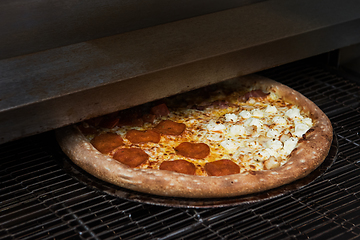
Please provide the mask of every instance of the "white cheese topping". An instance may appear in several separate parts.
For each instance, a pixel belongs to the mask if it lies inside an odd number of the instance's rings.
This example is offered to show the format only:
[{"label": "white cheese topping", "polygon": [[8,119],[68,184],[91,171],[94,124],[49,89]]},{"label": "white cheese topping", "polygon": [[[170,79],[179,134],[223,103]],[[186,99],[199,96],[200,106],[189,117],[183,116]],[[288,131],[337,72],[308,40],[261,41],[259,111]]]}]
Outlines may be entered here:
[{"label": "white cheese topping", "polygon": [[237,150],[238,146],[236,143],[236,142],[230,140],[226,140],[224,141],[223,141],[219,144],[223,147],[228,151],[233,152]]},{"label": "white cheese topping", "polygon": [[265,110],[265,112],[270,113],[276,113],[277,112],[277,108],[274,106],[268,105]]},{"label": "white cheese topping", "polygon": [[266,147],[274,150],[278,150],[282,148],[283,146],[282,142],[278,140],[270,140],[268,141],[267,141],[265,145],[266,145]]},{"label": "white cheese topping", "polygon": [[295,148],[298,141],[298,139],[294,137],[292,137],[288,139],[284,142],[284,153],[287,155],[291,153]]},{"label": "white cheese topping", "polygon": [[270,154],[268,150],[266,149],[262,150],[260,150],[255,153],[254,156],[255,159],[262,162],[270,158],[271,155]]},{"label": "white cheese topping", "polygon": [[295,125],[301,123],[303,123],[311,127],[312,125],[312,119],[310,118],[301,118],[303,119],[298,119],[294,120]]},{"label": "white cheese topping", "polygon": [[245,126],[239,125],[233,125],[229,128],[228,133],[231,137],[235,137],[243,135],[247,132],[246,131],[244,127]]},{"label": "white cheese topping", "polygon": [[218,123],[217,124],[215,120],[210,120],[210,121],[207,125],[207,129],[211,131],[222,131],[226,129],[226,126],[222,124]]},{"label": "white cheese topping", "polygon": [[261,110],[257,109],[255,109],[251,111],[251,115],[254,117],[258,118],[262,118],[264,115],[264,114]]},{"label": "white cheese topping", "polygon": [[248,101],[249,105],[250,103],[251,105],[256,103],[256,100],[254,98],[250,98]]},{"label": "white cheese topping", "polygon": [[300,115],[300,110],[296,107],[294,107],[290,109],[285,112],[285,116],[286,116],[291,119],[302,118],[301,113]]},{"label": "white cheese topping", "polygon": [[246,120],[244,124],[246,126],[255,126],[259,129],[260,129],[263,123],[262,122],[262,121],[256,118],[250,118]]},{"label": "white cheese topping", "polygon": [[244,110],[240,112],[239,116],[245,119],[250,118],[251,117],[251,113],[249,111],[245,110]]},{"label": "white cheese topping", "polygon": [[268,152],[270,156],[278,157],[279,156],[279,152],[273,149],[267,148],[264,150]]},{"label": "white cheese topping", "polygon": [[280,134],[277,130],[273,129],[271,129],[267,132],[266,136],[270,138],[277,138]]},{"label": "white cheese topping", "polygon": [[305,134],[310,128],[310,126],[306,124],[302,123],[295,123],[295,133],[294,131],[295,136],[300,137],[304,136],[302,135]]},{"label": "white cheese topping", "polygon": [[285,125],[286,124],[286,120],[282,117],[277,116],[273,118],[273,123],[279,125]]},{"label": "white cheese topping", "polygon": [[230,113],[229,114],[225,114],[225,121],[228,122],[236,122],[238,120],[238,116],[236,114]]},{"label": "white cheese topping", "polygon": [[249,147],[254,149],[259,147],[261,145],[256,141],[252,141],[250,140],[249,144],[248,142],[248,147]]}]

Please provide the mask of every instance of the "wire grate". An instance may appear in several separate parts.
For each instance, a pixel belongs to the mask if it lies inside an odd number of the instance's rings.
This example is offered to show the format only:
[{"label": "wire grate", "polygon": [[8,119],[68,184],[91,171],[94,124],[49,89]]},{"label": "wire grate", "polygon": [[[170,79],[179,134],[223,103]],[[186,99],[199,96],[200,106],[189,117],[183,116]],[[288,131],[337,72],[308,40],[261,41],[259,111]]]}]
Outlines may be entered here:
[{"label": "wire grate", "polygon": [[298,62],[265,71],[262,74],[281,82],[299,91],[312,100],[328,115],[333,124],[339,143],[339,154],[336,162],[322,177],[313,183],[293,193],[274,199],[243,206],[209,209],[187,209],[156,206],[132,202],[114,197],[92,189],[75,180],[60,167],[56,154],[57,146],[51,132],[0,145],[0,239],[146,239],[300,239],[360,239],[360,110],[360,87],[355,83],[330,70],[302,62]]}]

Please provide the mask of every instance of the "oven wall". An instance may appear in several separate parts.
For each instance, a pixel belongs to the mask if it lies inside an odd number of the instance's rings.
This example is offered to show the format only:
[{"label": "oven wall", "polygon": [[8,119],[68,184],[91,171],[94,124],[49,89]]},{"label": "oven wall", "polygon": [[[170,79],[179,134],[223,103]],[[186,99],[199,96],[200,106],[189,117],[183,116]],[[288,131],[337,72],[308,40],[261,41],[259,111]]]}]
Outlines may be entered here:
[{"label": "oven wall", "polygon": [[159,0],[144,1],[136,0],[131,1],[123,0],[106,0],[102,1],[90,0],[85,1],[65,0],[61,1],[55,0],[32,0],[28,1],[18,0],[8,0],[0,2],[0,59],[12,57],[48,49],[112,35],[193,17],[238,7],[253,3],[259,2],[264,0],[230,0],[226,1],[206,0],[179,0],[175,1]]},{"label": "oven wall", "polygon": [[[73,36],[79,36],[93,38],[96,31],[95,24],[88,24],[91,30],[83,30],[70,24],[82,24],[88,15],[77,15],[76,2],[61,3],[53,2],[55,10],[69,11],[69,22],[60,14],[47,13],[49,19],[37,22],[42,26],[48,26],[52,32],[41,29],[30,33],[36,40],[26,36],[26,31],[15,34],[19,42],[14,38],[10,40],[11,30],[1,31],[6,37],[0,41],[6,41],[0,47],[13,55],[38,50],[42,47],[52,49],[0,60],[0,143],[47,131],[87,119],[123,109],[232,78],[241,76],[349,46],[360,42],[360,16],[359,12],[360,4],[359,0],[315,0],[271,0],[257,3],[141,29],[55,48],[53,44],[64,44],[63,39],[72,39],[67,36],[69,29],[73,29]],[[0,5],[0,13],[8,19],[15,19],[16,26],[6,28],[8,23],[2,22],[2,29],[11,29],[24,28],[28,24],[29,28],[36,29],[36,24],[30,21],[18,20],[15,13],[4,13],[5,9],[11,9],[12,1],[7,1],[8,6]],[[29,10],[23,12],[38,17],[29,4]],[[94,17],[92,21],[103,21],[101,17]],[[54,11],[50,8],[40,11],[43,15],[46,10]],[[100,8],[95,13],[102,12]],[[139,23],[138,27],[145,27]]]}]

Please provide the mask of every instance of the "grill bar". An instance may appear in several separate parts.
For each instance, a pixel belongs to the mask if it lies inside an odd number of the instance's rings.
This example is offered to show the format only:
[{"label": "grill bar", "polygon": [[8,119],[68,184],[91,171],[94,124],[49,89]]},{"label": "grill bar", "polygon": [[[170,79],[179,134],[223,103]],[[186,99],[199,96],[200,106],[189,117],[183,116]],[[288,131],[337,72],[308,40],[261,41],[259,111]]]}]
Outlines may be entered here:
[{"label": "grill bar", "polygon": [[251,238],[272,239],[354,239],[360,237],[360,137],[359,86],[331,70],[301,62],[298,62],[265,71],[264,75],[284,83],[301,92],[319,105],[332,121],[339,145],[338,159],[324,175],[313,183],[287,195],[271,200],[234,207],[201,209],[187,209],[164,207],[132,202],[114,197],[93,189],[75,180],[62,169],[59,158],[63,157],[51,132],[0,145],[0,239],[68,239],[72,238],[85,239],[111,239],[115,238],[130,239],[247,239]]}]

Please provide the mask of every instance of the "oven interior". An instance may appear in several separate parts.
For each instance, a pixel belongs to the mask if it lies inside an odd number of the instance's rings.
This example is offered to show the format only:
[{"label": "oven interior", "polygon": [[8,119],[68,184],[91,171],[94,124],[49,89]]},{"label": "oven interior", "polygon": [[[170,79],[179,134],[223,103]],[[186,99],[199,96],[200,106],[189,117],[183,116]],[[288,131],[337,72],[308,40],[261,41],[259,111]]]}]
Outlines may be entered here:
[{"label": "oven interior", "polygon": [[302,93],[317,104],[331,120],[338,143],[338,150],[335,162],[320,178],[302,188],[275,198],[253,203],[244,203],[232,206],[195,208],[191,206],[171,207],[119,198],[93,188],[76,179],[62,167],[63,155],[59,149],[52,131],[10,142],[0,145],[1,172],[0,199],[0,235],[2,239],[121,239],[293,239],[354,239],[360,236],[360,168],[359,161],[360,157],[359,144],[360,114],[359,110],[360,98],[360,78],[348,71],[326,64],[319,64],[311,58],[270,69],[257,73],[283,83]]},{"label": "oven interior", "polygon": [[[0,239],[314,239],[357,239],[360,235],[360,134],[360,60],[359,1],[321,0],[317,1],[255,0],[229,1],[222,3],[218,1],[174,1],[170,3],[160,0],[153,0],[145,4],[141,1],[58,1],[14,1],[0,2],[0,14],[5,20],[0,22]],[[292,191],[259,201],[242,201],[213,206],[189,203],[172,205],[110,194],[98,181],[91,185],[78,177],[80,169],[70,170],[63,164],[70,162],[61,151],[54,137],[54,129],[86,119],[200,87],[251,73],[256,73],[283,83],[300,92],[313,101],[325,112],[332,122],[336,141],[334,161],[330,168],[312,182]]]}]

